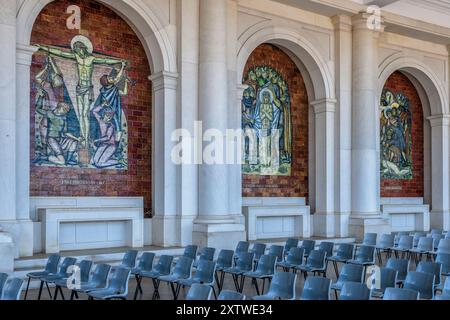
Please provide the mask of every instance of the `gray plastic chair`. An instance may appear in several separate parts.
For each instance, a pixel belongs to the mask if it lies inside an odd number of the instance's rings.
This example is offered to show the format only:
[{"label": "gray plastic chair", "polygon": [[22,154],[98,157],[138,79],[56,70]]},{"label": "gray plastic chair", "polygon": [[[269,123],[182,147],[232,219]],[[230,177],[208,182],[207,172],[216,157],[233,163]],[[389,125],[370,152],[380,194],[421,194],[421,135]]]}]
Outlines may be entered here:
[{"label": "gray plastic chair", "polygon": [[360,265],[350,264],[345,264],[342,269],[338,278],[337,282],[331,285],[331,289],[335,292],[336,299],[338,299],[338,291],[342,290],[343,285],[347,282],[352,282],[363,283],[364,273],[364,267]]},{"label": "gray plastic chair", "polygon": [[260,243],[255,243],[252,248],[250,252],[254,254],[255,267],[261,256],[265,254],[266,248],[266,244]]},{"label": "gray plastic chair", "polygon": [[419,272],[423,272],[433,274],[435,277],[435,286],[436,288],[440,286],[442,284],[441,283],[442,263],[432,262],[425,262],[421,261],[417,267],[416,271]]},{"label": "gray plastic chair", "polygon": [[345,282],[343,285],[340,296],[340,300],[369,300],[370,298],[370,291],[365,283],[353,282]]},{"label": "gray plastic chair", "polygon": [[327,278],[319,277],[309,277],[305,282],[303,290],[301,295],[300,300],[320,300],[325,301],[330,299],[331,280]]},{"label": "gray plastic chair", "polygon": [[364,236],[363,240],[362,245],[371,246],[376,246],[377,242],[377,234],[375,233],[366,233]]},{"label": "gray plastic chair", "polygon": [[286,242],[284,248],[284,252],[285,256],[287,256],[291,249],[294,248],[298,247],[299,240],[295,238],[288,238]]},{"label": "gray plastic chair", "polygon": [[156,279],[156,288],[159,288],[160,282],[165,282],[169,283],[173,294],[174,300],[177,300],[178,295],[175,287],[175,283],[181,280],[188,279],[192,276],[193,259],[186,256],[182,256],[177,262],[173,270],[170,275],[161,276]]},{"label": "gray plastic chair", "polygon": [[138,299],[137,298],[138,293],[143,294],[143,291],[141,283],[142,281],[141,273],[144,272],[148,272],[152,271],[154,258],[156,253],[144,252],[141,256],[137,267],[131,270],[131,274],[134,275],[136,282],[136,287],[134,296],[134,300]]},{"label": "gray plastic chair", "polygon": [[342,263],[346,263],[353,258],[354,249],[354,245],[352,244],[348,244],[344,243],[339,245],[335,255],[330,257],[327,257],[327,260],[333,262],[334,269],[335,271],[336,277],[339,277],[339,271],[337,263],[339,262]]},{"label": "gray plastic chair", "polygon": [[284,246],[275,245],[271,245],[267,254],[269,255],[273,255],[277,257],[277,262],[279,262],[283,261],[284,253]]},{"label": "gray plastic chair", "polygon": [[258,279],[263,280],[263,284],[261,294],[264,294],[265,285],[265,281],[272,278],[275,272],[275,267],[277,256],[275,255],[262,255],[257,265],[257,269],[254,271],[246,272],[242,274],[241,279],[240,288],[239,292],[243,292],[244,285],[246,277],[252,278],[252,283],[254,284],[257,294],[260,295],[259,287],[257,281]]},{"label": "gray plastic chair", "polygon": [[[33,279],[38,279],[41,277],[57,273],[58,267],[61,257],[57,254],[52,254],[54,255],[50,255],[46,263],[46,265],[44,271],[38,272],[31,272],[27,274],[28,279],[27,283],[27,287],[26,287],[24,300],[28,299],[27,298],[30,282]],[[50,298],[52,298],[52,295],[49,288],[48,284],[46,283],[47,290],[49,294]]]},{"label": "gray plastic chair", "polygon": [[421,237],[418,242],[417,246],[414,248],[410,250],[411,256],[414,260],[417,266],[422,259],[423,254],[427,254],[427,260],[431,259],[430,253],[434,251],[434,242],[433,238],[429,237]]},{"label": "gray plastic chair", "polygon": [[430,235],[442,235],[443,233],[443,231],[439,229],[433,229],[430,231]]},{"label": "gray plastic chair", "polygon": [[387,268],[393,269],[397,271],[397,283],[398,285],[402,285],[409,271],[409,269],[410,261],[406,259],[396,259],[390,258],[392,259],[389,259],[386,265],[386,269]]},{"label": "gray plastic chair", "polygon": [[316,244],[315,240],[303,240],[301,246],[299,246],[305,250],[304,254],[305,258],[308,258],[311,251],[315,249],[315,244]]},{"label": "gray plastic chair", "polygon": [[450,253],[450,238],[445,237],[447,238],[446,239],[442,239],[440,240],[436,254],[443,253]]},{"label": "gray plastic chair", "polygon": [[191,258],[194,262],[195,260],[197,255],[198,247],[199,246],[193,245],[188,245],[185,249],[183,255],[185,257]]},{"label": "gray plastic chair", "polygon": [[119,267],[134,269],[136,265],[136,260],[138,253],[138,251],[136,250],[128,250],[125,254]]},{"label": "gray plastic chair", "polygon": [[[387,288],[394,288],[396,287],[397,279],[397,272],[395,269],[385,268],[381,268],[380,271],[380,279],[379,288],[373,288],[371,291],[371,296],[374,297],[378,298],[382,298]],[[374,286],[377,283],[373,283]]]},{"label": "gray plastic chair", "polygon": [[243,252],[248,252],[249,250],[250,243],[246,241],[239,241],[236,247],[235,253],[236,255],[239,254]]},{"label": "gray plastic chair", "polygon": [[434,274],[421,272],[410,271],[408,274],[404,283],[404,289],[410,289],[418,291],[420,299],[433,299],[435,290],[435,278]]},{"label": "gray plastic chair", "polygon": [[111,266],[107,264],[98,264],[95,268],[93,273],[87,282],[81,282],[79,288],[73,288],[70,299],[72,301],[75,297],[78,298],[78,293],[86,293],[93,290],[106,288],[107,284],[108,277],[111,270]]},{"label": "gray plastic chair", "polygon": [[221,250],[219,253],[218,258],[216,264],[216,275],[215,273],[216,281],[217,284],[220,293],[223,287],[225,273],[222,271],[225,269],[230,268],[233,266],[234,256],[234,251],[230,250]]},{"label": "gray plastic chair", "polygon": [[420,240],[420,238],[425,237],[427,236],[426,232],[415,232],[413,236],[413,248],[416,248],[417,247]]},{"label": "gray plastic chair", "polygon": [[242,294],[234,291],[226,290],[224,290],[219,294],[218,299],[220,301],[241,301],[245,300],[246,296]]},{"label": "gray plastic chair", "polygon": [[415,290],[406,289],[400,288],[387,288],[384,295],[383,296],[383,300],[392,300],[405,301],[409,301],[418,300],[419,298],[419,292]]},{"label": "gray plastic chair", "polygon": [[236,291],[240,292],[240,287],[239,278],[243,273],[252,271],[253,269],[254,253],[250,252],[241,252],[241,253],[237,255],[237,261],[236,259],[235,264],[233,267],[224,269],[223,272],[231,274],[232,277],[235,285]]},{"label": "gray plastic chair", "polygon": [[96,289],[88,292],[89,300],[99,299],[100,300],[114,300],[112,299],[126,300],[128,295],[129,280],[131,273],[131,269],[122,267],[115,267],[111,269],[110,277],[107,288],[101,289]]},{"label": "gray plastic chair", "polygon": [[401,258],[403,259],[406,254],[406,258],[409,259],[410,257],[410,252],[413,248],[413,244],[414,238],[413,236],[408,236],[404,235],[400,237],[398,244],[396,247],[392,248],[392,250],[395,254],[395,258],[399,258],[399,253],[403,253],[402,254]]},{"label": "gray plastic chair", "polygon": [[215,280],[215,276],[216,262],[205,260],[200,260],[195,274],[188,279],[183,279],[175,282],[176,284],[175,292],[176,292],[176,301],[178,298],[181,286],[185,287],[189,287],[195,284],[200,284],[205,285],[211,287],[214,294],[215,299],[218,299],[214,288]]},{"label": "gray plastic chair", "polygon": [[277,267],[281,267],[286,272],[290,271],[289,270],[299,266],[303,264],[304,258],[304,248],[300,248],[296,247],[290,249],[289,253],[284,262],[279,262],[277,263]]},{"label": "gray plastic chair", "polygon": [[0,273],[0,296],[1,296],[3,288],[9,276],[7,275],[9,274],[4,273]]},{"label": "gray plastic chair", "polygon": [[[78,266],[79,268],[78,273],[79,271],[79,277],[80,283],[85,283],[89,280],[89,276],[92,268],[93,262],[89,260],[82,260]],[[55,286],[55,290],[53,299],[57,301],[58,292],[60,293],[63,300],[65,300],[64,294],[63,293],[62,288],[68,288],[67,279],[59,279],[54,281]],[[72,285],[76,285],[75,280],[77,279],[72,279]]]},{"label": "gray plastic chair", "polygon": [[442,300],[449,301],[450,299],[450,278],[447,278],[444,285],[443,290],[441,295],[437,296],[435,296],[435,300]]},{"label": "gray plastic chair", "polygon": [[148,278],[152,280],[153,286],[154,287],[153,300],[161,298],[160,297],[159,292],[158,290],[159,286],[157,286],[157,278],[161,276],[165,276],[170,274],[173,261],[174,257],[172,256],[166,255],[162,255],[159,259],[157,263],[153,268],[152,271],[141,271],[140,276],[142,278]]},{"label": "gray plastic chair", "polygon": [[67,272],[69,267],[72,266],[76,265],[76,258],[70,257],[66,257],[63,261],[56,274],[50,274],[39,278],[40,282],[40,287],[38,296],[38,300],[40,300],[44,283],[48,286],[49,283],[54,283],[55,281],[68,278],[70,276]]},{"label": "gray plastic chair", "polygon": [[440,234],[432,234],[431,237],[433,240],[433,251],[436,252],[437,252],[440,241],[440,240],[445,239],[444,235]]},{"label": "gray plastic chair", "polygon": [[442,264],[442,275],[446,276],[446,277],[450,276],[450,254],[446,253],[439,253],[436,258],[435,261]]},{"label": "gray plastic chair", "polygon": [[326,277],[326,252],[322,250],[312,250],[308,258],[306,263],[297,267],[293,268],[296,270],[300,270],[303,274],[305,279],[307,278],[308,274],[308,272],[312,272],[315,277],[316,273],[323,274],[323,277]]},{"label": "gray plastic chair", "polygon": [[200,253],[197,260],[194,261],[194,268],[196,268],[198,264],[198,262],[202,260],[209,261],[213,261],[216,249],[214,248],[209,247],[205,247],[200,250]]},{"label": "gray plastic chair", "polygon": [[2,291],[1,289],[0,291],[1,295],[1,299],[0,300],[8,300],[13,301],[20,300],[20,298],[24,282],[23,279],[17,278],[10,278],[5,284]]},{"label": "gray plastic chair", "polygon": [[364,278],[365,280],[366,271],[368,266],[372,266],[376,264],[375,259],[375,247],[373,246],[369,246],[363,245],[358,248],[355,258],[356,259],[350,260],[346,263],[352,264],[361,265],[364,267]]},{"label": "gray plastic chair", "polygon": [[391,255],[391,248],[394,247],[395,239],[395,235],[389,234],[383,234],[380,239],[379,243],[376,245],[376,249],[379,263],[381,265],[383,264],[382,255],[382,253],[386,253],[387,257],[387,259],[389,259]]},{"label": "gray plastic chair", "polygon": [[324,250],[325,251],[327,255],[325,256],[330,257],[332,257],[333,256],[334,244],[335,243],[331,242],[322,241],[319,245],[318,249],[320,250]]},{"label": "gray plastic chair", "polygon": [[[207,285],[202,284],[194,283],[190,288],[186,296],[186,300],[191,301],[205,301],[210,300],[212,291],[212,287]],[[205,261],[208,262],[212,262],[210,261]]]},{"label": "gray plastic chair", "polygon": [[295,273],[283,272],[279,272],[274,275],[270,284],[268,292],[264,295],[256,296],[251,299],[255,300],[295,300],[296,295],[295,291],[297,275]]}]

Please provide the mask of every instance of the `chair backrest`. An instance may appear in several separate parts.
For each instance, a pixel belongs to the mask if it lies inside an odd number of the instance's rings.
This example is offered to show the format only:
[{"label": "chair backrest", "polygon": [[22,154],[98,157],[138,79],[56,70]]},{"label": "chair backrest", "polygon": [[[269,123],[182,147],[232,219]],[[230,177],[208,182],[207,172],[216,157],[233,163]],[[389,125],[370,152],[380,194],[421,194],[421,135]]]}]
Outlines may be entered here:
[{"label": "chair backrest", "polygon": [[193,279],[197,281],[196,282],[208,284],[213,284],[214,282],[214,278],[216,266],[216,262],[211,261],[207,260],[199,260],[198,262],[197,269],[193,277]]},{"label": "chair backrest", "polygon": [[438,263],[442,264],[442,269],[441,273],[446,275],[450,274],[450,253],[438,253],[435,260]]},{"label": "chair backrest", "polygon": [[429,251],[433,251],[433,246],[434,242],[433,238],[429,237],[421,237],[418,242],[417,246],[417,250],[428,252]]},{"label": "chair backrest", "polygon": [[236,247],[235,254],[238,254],[242,252],[248,252],[249,250],[249,246],[250,246],[249,242],[245,241],[240,241],[237,245]]},{"label": "chair backrest", "polygon": [[108,285],[108,289],[112,289],[117,294],[124,294],[124,295],[128,293],[128,286],[129,278],[131,273],[131,269],[127,267],[114,267],[111,271]]},{"label": "chair backrest", "polygon": [[295,291],[297,275],[295,273],[285,272],[277,272],[273,277],[267,295],[272,296],[278,297],[282,299],[295,299],[296,294]]},{"label": "chair backrest", "polygon": [[402,235],[399,240],[398,244],[398,248],[400,249],[409,250],[413,248],[413,245],[414,237],[405,235]]},{"label": "chair backrest", "polygon": [[128,250],[123,257],[121,266],[126,267],[131,269],[135,267],[136,263],[136,259],[138,254],[138,251],[136,250]]},{"label": "chair backrest", "polygon": [[273,275],[275,272],[275,265],[277,260],[277,256],[268,254],[270,255],[263,255],[261,256],[257,265],[257,269],[256,271],[264,275]]},{"label": "chair backrest", "polygon": [[20,296],[22,291],[24,281],[22,280],[24,279],[16,278],[10,278],[6,283],[1,294],[1,298],[0,300],[20,300]]},{"label": "chair backrest", "polygon": [[397,275],[397,279],[400,280],[404,280],[409,270],[409,268],[410,260],[406,259],[398,259],[390,258],[386,264],[386,268],[394,269],[398,272]]},{"label": "chair backrest", "polygon": [[234,250],[221,250],[219,253],[217,261],[217,267],[220,268],[227,268],[232,267],[233,263]]},{"label": "chair backrest", "polygon": [[195,260],[196,258],[198,247],[199,246],[193,245],[188,245],[185,249],[183,255],[185,257],[191,258],[191,259]]},{"label": "chair backrest", "polygon": [[444,235],[440,234],[432,234],[431,236],[433,239],[433,250],[438,250],[438,245],[439,247],[440,240],[445,238]]},{"label": "chair backrest", "polygon": [[291,248],[288,255],[286,259],[286,262],[294,265],[300,265],[303,263],[304,257],[304,248],[294,247],[295,248]]},{"label": "chair backrest", "polygon": [[421,261],[417,267],[416,271],[419,272],[423,272],[433,274],[435,277],[435,285],[437,286],[441,284],[441,282],[442,264],[438,262],[427,262]]},{"label": "chair backrest", "polygon": [[255,256],[255,254],[251,252],[242,252],[237,255],[236,267],[241,271],[244,272],[252,271],[253,269],[253,260]]},{"label": "chair backrest", "polygon": [[381,234],[380,240],[378,244],[379,247],[386,248],[390,248],[394,247],[395,237],[395,235],[389,234],[383,234],[382,236]]},{"label": "chair backrest", "polygon": [[445,280],[444,286],[442,291],[442,295],[450,296],[450,277],[447,277],[446,282]]},{"label": "chair backrest", "polygon": [[140,257],[138,266],[139,270],[144,271],[151,271],[153,266],[154,256],[155,258],[155,253],[148,252],[144,252]]},{"label": "chair backrest", "polygon": [[266,246],[266,244],[260,243],[255,243],[252,248],[251,252],[254,253],[255,257],[253,258],[258,259],[265,254]]},{"label": "chair backrest", "polygon": [[203,248],[202,248],[200,253],[199,260],[203,260],[212,261],[214,260],[214,256],[216,249],[214,248],[209,247],[205,247]]},{"label": "chair backrest", "polygon": [[228,290],[224,290],[222,291],[221,291],[218,297],[218,300],[224,301],[228,300],[229,301],[238,301],[245,300],[245,296],[243,294],[233,291]]},{"label": "chair backrest", "polygon": [[370,298],[370,291],[365,283],[353,282],[345,282],[343,285],[340,295],[340,300],[369,300]]},{"label": "chair backrest", "polygon": [[72,266],[76,265],[76,258],[70,257],[65,257],[63,261],[58,270],[57,274],[62,277],[68,277],[68,269],[71,265]]},{"label": "chair backrest", "polygon": [[375,233],[365,233],[362,244],[364,245],[371,246],[375,246],[377,241],[377,234]]},{"label": "chair backrest", "polygon": [[409,236],[409,232],[399,232],[395,234],[394,242],[394,246],[398,246],[400,239],[403,236]]},{"label": "chair backrest", "polygon": [[111,268],[111,266],[107,264],[98,264],[95,269],[91,279],[89,284],[91,284],[98,288],[103,288],[107,286],[107,282],[108,278]]},{"label": "chair backrest", "polygon": [[154,268],[154,272],[155,271],[161,275],[166,275],[170,274],[171,268],[172,263],[174,258],[175,257],[167,255],[163,255],[159,258],[158,262]]},{"label": "chair backrest", "polygon": [[343,243],[339,245],[336,254],[336,256],[343,259],[351,259],[353,258],[354,246],[353,244],[349,244]]},{"label": "chair backrest", "polygon": [[329,300],[330,298],[331,280],[327,278],[319,277],[308,277],[305,282],[303,290],[301,296],[300,300]]},{"label": "chair backrest", "polygon": [[299,247],[298,246],[299,240],[295,238],[288,238],[286,242],[284,247],[284,251],[285,253],[289,253],[291,248]]},{"label": "chair backrest", "polygon": [[442,235],[443,231],[439,229],[432,229],[430,233],[432,235]]},{"label": "chair backrest", "polygon": [[375,247],[373,246],[369,246],[363,245],[361,246],[360,246],[358,251],[357,252],[356,256],[356,260],[362,262],[367,263],[371,263],[375,264]]},{"label": "chair backrest", "polygon": [[326,265],[326,252],[323,250],[312,250],[308,258],[307,262],[307,266],[312,267],[316,269],[325,269]]},{"label": "chair backrest", "polygon": [[439,243],[437,252],[440,253],[450,253],[450,238],[445,237],[447,238],[445,239],[441,239]]},{"label": "chair backrest", "polygon": [[45,271],[46,272],[50,274],[54,274],[57,273],[58,267],[61,257],[59,254],[53,254],[49,256],[49,257],[46,264]]},{"label": "chair backrest", "polygon": [[413,239],[413,246],[414,248],[417,247],[418,243],[420,239],[420,238],[425,237],[426,237],[426,233],[424,232],[416,232],[415,234],[414,232]]},{"label": "chair backrest", "polygon": [[80,278],[81,282],[86,282],[89,280],[91,269],[92,269],[93,261],[89,260],[82,260],[79,265],[80,271]]},{"label": "chair backrest", "polygon": [[1,296],[2,291],[5,284],[8,278],[8,274],[4,273],[0,273],[0,296]]},{"label": "chair backrest", "polygon": [[277,261],[279,262],[283,260],[284,246],[276,245],[271,245],[269,249],[268,255],[273,255],[277,257]]},{"label": "chair backrest", "polygon": [[341,271],[339,275],[338,282],[355,282],[362,283],[364,278],[364,267],[360,265],[352,264],[344,264]]},{"label": "chair backrest", "polygon": [[421,299],[433,299],[434,297],[435,278],[434,274],[422,272],[410,271],[407,276],[404,285],[404,289],[410,289],[418,291]]},{"label": "chair backrest", "polygon": [[319,250],[324,250],[327,254],[327,258],[332,256],[333,254],[334,244],[335,243],[331,242],[322,241],[319,246]]},{"label": "chair backrest", "polygon": [[177,262],[172,272],[172,275],[179,279],[186,279],[191,277],[192,272],[192,268],[194,260],[190,257],[182,256]]},{"label": "chair backrest", "polygon": [[383,296],[383,300],[400,300],[404,301],[411,300],[418,300],[419,298],[419,292],[415,290],[400,288],[386,288],[386,290]]},{"label": "chair backrest", "polygon": [[210,300],[212,291],[212,287],[208,285],[206,285],[195,283],[190,288],[186,296],[186,300],[191,301],[195,300],[199,301],[203,301]]},{"label": "chair backrest", "polygon": [[303,240],[301,246],[301,247],[305,249],[305,256],[308,256],[313,249],[314,251],[315,245],[315,240]]},{"label": "chair backrest", "polygon": [[387,287],[388,288],[392,288],[396,287],[397,277],[397,270],[389,268],[381,268],[380,271],[380,287],[379,289],[384,293]]}]

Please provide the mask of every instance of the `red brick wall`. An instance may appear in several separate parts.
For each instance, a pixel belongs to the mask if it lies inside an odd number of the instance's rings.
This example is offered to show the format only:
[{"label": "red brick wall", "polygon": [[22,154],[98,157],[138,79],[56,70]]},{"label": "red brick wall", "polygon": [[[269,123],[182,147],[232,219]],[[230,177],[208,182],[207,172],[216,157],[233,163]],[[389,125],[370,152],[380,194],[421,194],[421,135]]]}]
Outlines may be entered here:
[{"label": "red brick wall", "polygon": [[391,180],[381,179],[381,197],[424,197],[424,170],[423,143],[424,139],[423,126],[424,122],[422,105],[416,89],[409,79],[405,75],[400,72],[396,72],[390,76],[385,85],[385,88],[391,90],[394,94],[398,93],[402,93],[409,99],[412,116],[412,147],[413,169],[413,180]]},{"label": "red brick wall", "polygon": [[[142,44],[130,26],[112,10],[95,1],[87,0],[58,0],[47,5],[38,17],[33,28],[31,43],[69,47],[72,38],[79,33],[90,38],[93,44],[95,52],[131,61],[128,74],[130,78],[137,81],[137,85],[130,89],[129,95],[122,98],[124,111],[127,116],[129,129],[128,145],[128,171],[114,170],[88,169],[55,168],[31,166],[30,196],[143,196],[145,200],[145,212],[149,211],[151,207],[151,94],[151,83],[148,79],[150,72],[149,64]],[[42,69],[46,54],[38,53],[34,56],[31,71],[32,90],[31,95],[31,144],[30,157],[34,158],[35,89],[33,85],[35,75]],[[68,5],[77,5],[81,8],[82,20],[81,25],[82,31],[66,29],[66,19],[70,16],[65,13]],[[67,179],[81,181],[81,185],[62,183]]]},{"label": "red brick wall", "polygon": [[263,44],[256,49],[249,58],[243,74],[246,75],[249,69],[258,66],[269,66],[277,70],[287,83],[289,88],[291,100],[292,128],[292,164],[290,177],[278,176],[255,176],[243,175],[243,197],[304,197],[308,198],[308,101],[305,84],[299,70],[289,56],[280,49],[275,46],[268,44]]}]

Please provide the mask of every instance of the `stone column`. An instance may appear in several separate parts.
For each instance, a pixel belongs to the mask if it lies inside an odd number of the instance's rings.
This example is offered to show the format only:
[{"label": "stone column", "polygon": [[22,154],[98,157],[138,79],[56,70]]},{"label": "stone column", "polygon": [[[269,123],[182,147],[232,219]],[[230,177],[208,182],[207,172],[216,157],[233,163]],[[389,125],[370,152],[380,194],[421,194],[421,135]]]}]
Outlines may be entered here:
[{"label": "stone column", "polygon": [[[4,242],[11,244],[11,240],[4,240],[12,238],[14,249],[14,255],[17,257],[19,253],[17,242],[20,237],[20,229],[16,219],[16,126],[16,0],[4,0],[1,5],[2,7],[0,17],[0,41],[1,45],[0,56],[0,100],[2,105],[0,115],[0,144],[2,147],[0,154],[0,201],[1,205],[0,218],[0,227],[4,232],[0,240],[0,244]],[[8,255],[0,259],[11,259]]]},{"label": "stone column", "polygon": [[337,102],[336,106],[335,127],[335,148],[336,152],[335,159],[335,236],[344,237],[348,237],[348,228],[349,218],[351,211],[351,157],[352,99],[352,24],[351,17],[343,15],[333,17],[332,21],[335,27],[335,45],[336,55],[335,60],[336,92]]},{"label": "stone column", "polygon": [[367,20],[369,15],[364,12],[353,17],[353,75],[352,142],[352,213],[349,223],[349,233],[360,240],[366,232],[385,233],[388,222],[382,219],[379,210],[377,198],[378,190],[377,183],[379,172],[377,168],[377,134],[376,127],[378,102],[377,91],[377,68],[378,64],[377,57],[377,34],[379,30],[372,30],[368,28]]},{"label": "stone column", "polygon": [[[225,142],[225,134],[228,127],[228,90],[227,47],[227,0],[200,0],[200,36],[199,69],[199,118],[202,122],[203,133],[220,134],[209,142],[203,142],[203,150],[216,139],[221,139]],[[194,225],[193,242],[201,246],[209,246],[227,248],[233,248],[239,240],[243,240],[245,232],[243,225],[236,223],[229,213],[229,191],[228,187],[229,175],[227,164],[207,164],[203,158],[203,162],[199,167],[199,215]],[[222,153],[224,162],[226,160],[225,143],[223,149],[215,150],[217,154]],[[222,160],[219,156],[218,161]]]},{"label": "stone column", "polygon": [[431,138],[432,175],[432,210],[430,214],[430,227],[450,231],[450,209],[449,194],[450,190],[449,185],[450,181],[449,142],[449,134],[450,116],[446,115],[441,115],[437,116],[428,117],[431,127]]},{"label": "stone column", "polygon": [[316,211],[313,218],[314,224],[314,235],[322,237],[334,237],[336,232],[335,227],[334,202],[334,164],[335,160],[334,155],[334,121],[336,100],[326,99],[317,101],[311,103],[315,114],[316,160]]}]

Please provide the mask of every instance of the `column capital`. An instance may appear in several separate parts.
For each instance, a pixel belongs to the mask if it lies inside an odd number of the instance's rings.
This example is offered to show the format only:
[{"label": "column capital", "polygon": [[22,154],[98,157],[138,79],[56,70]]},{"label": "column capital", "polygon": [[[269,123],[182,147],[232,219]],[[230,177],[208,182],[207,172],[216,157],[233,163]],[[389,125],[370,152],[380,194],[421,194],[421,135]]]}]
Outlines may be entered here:
[{"label": "column capital", "polygon": [[21,65],[27,66],[31,66],[33,54],[38,51],[38,47],[22,44],[17,43],[16,46],[16,64]]},{"label": "column capital", "polygon": [[333,16],[332,19],[331,19],[334,26],[335,30],[340,31],[352,32],[352,17],[347,15],[335,15],[337,16]]},{"label": "column capital", "polygon": [[382,32],[384,32],[385,26],[383,17],[377,15],[377,13],[369,13],[364,11],[357,14],[352,17],[352,24],[354,30],[363,30],[372,31],[376,35]]},{"label": "column capital", "polygon": [[176,90],[178,86],[178,84],[179,74],[177,73],[176,73],[164,71],[151,75],[148,79],[152,82],[154,91],[156,91],[165,89],[169,89]]},{"label": "column capital", "polygon": [[450,115],[434,115],[436,116],[431,116],[426,119],[429,120],[431,127],[448,127],[450,124]]},{"label": "column capital", "polygon": [[322,99],[314,101],[310,103],[313,109],[315,114],[328,113],[334,113],[336,110],[336,105],[337,101],[336,99],[324,98],[326,99]]}]

